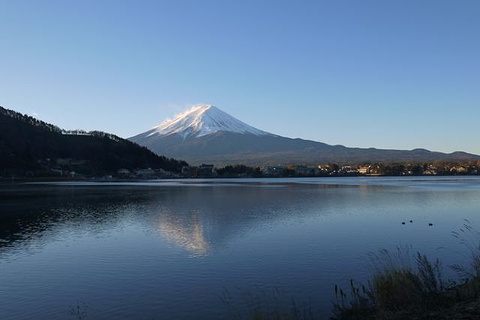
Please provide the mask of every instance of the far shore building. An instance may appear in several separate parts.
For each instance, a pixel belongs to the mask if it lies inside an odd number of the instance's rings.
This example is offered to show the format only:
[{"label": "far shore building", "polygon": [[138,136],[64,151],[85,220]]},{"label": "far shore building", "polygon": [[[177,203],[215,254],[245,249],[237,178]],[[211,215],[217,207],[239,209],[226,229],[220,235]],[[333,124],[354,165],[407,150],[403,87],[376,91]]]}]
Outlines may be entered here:
[{"label": "far shore building", "polygon": [[135,172],[137,177],[140,178],[151,178],[155,176],[155,172],[153,169],[149,168],[144,168],[146,169],[139,169]]},{"label": "far shore building", "polygon": [[130,170],[124,168],[117,170],[117,175],[121,177],[126,177],[130,176],[131,173]]},{"label": "far shore building", "polygon": [[297,175],[304,176],[313,176],[318,175],[320,171],[318,168],[314,167],[300,166],[298,166],[294,168],[296,176]]},{"label": "far shore building", "polygon": [[353,166],[343,166],[339,171],[340,174],[357,174],[359,173],[357,169],[352,167]]},{"label": "far shore building", "polygon": [[284,171],[284,167],[280,166],[267,166],[264,170],[264,174],[274,176],[282,175]]},{"label": "far shore building", "polygon": [[357,168],[358,173],[361,174],[369,174],[370,172],[371,167],[369,166],[365,166]]},{"label": "far shore building", "polygon": [[455,166],[457,167],[453,167],[449,170],[452,172],[459,173],[465,173],[467,172],[467,168],[466,168],[462,166]]},{"label": "far shore building", "polygon": [[202,165],[198,167],[197,172],[198,175],[201,176],[213,176],[215,173],[215,169],[213,164],[202,164]]}]

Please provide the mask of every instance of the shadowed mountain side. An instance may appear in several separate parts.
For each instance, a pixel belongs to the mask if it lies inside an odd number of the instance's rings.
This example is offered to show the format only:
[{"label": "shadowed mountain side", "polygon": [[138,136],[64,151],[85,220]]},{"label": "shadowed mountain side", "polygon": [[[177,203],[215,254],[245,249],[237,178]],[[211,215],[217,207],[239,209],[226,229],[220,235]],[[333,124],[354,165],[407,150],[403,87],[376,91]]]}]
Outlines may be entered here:
[{"label": "shadowed mountain side", "polygon": [[187,163],[155,154],[146,148],[114,135],[97,131],[87,133],[82,131],[74,132],[68,132],[55,126],[26,115],[0,107],[0,175],[8,176],[18,174],[22,175],[27,171],[37,172],[39,176],[58,166],[56,160],[66,159],[79,163],[70,169],[79,173],[90,174],[116,173],[118,169],[125,168],[130,169],[151,167],[156,169],[160,168],[170,171],[180,171]]},{"label": "shadowed mountain side", "polygon": [[130,140],[146,147],[158,154],[163,154],[167,156],[184,159],[190,163],[196,165],[203,163],[212,163],[218,165],[236,164],[240,163],[249,165],[288,164],[294,163],[301,164],[314,164],[330,162],[343,163],[413,161],[417,162],[440,160],[465,160],[480,159],[479,156],[462,152],[456,152],[449,154],[438,152],[433,152],[423,149],[407,150],[390,150],[370,148],[350,148],[340,145],[334,146],[319,142],[300,139],[295,139],[272,135],[266,135],[260,136],[252,134],[244,134],[221,131],[200,137],[186,137],[176,134],[152,137],[150,131],[130,138]]}]

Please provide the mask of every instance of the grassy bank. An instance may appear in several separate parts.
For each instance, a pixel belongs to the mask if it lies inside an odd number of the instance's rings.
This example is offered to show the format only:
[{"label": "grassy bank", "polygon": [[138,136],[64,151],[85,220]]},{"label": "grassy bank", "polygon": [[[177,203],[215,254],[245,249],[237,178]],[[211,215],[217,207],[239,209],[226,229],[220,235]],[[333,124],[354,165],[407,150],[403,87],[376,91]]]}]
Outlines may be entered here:
[{"label": "grassy bank", "polygon": [[442,263],[438,260],[432,261],[418,252],[414,256],[413,263],[405,263],[409,254],[408,250],[400,249],[394,253],[383,251],[371,256],[375,267],[371,280],[366,284],[356,284],[352,281],[349,289],[345,291],[337,288],[332,319],[339,320],[362,319],[383,319],[387,320],[404,319],[480,319],[480,261],[478,253],[473,258],[471,265],[466,267],[458,265],[453,266],[460,278],[462,283],[458,284],[451,280],[446,281],[443,276]]},{"label": "grassy bank", "polygon": [[[456,265],[444,267],[438,259],[432,260],[420,252],[412,253],[411,247],[398,247],[396,251],[392,252],[385,250],[369,254],[370,267],[373,272],[368,283],[358,283],[351,279],[349,288],[341,288],[335,285],[335,299],[333,303],[333,309],[330,316],[311,313],[312,308],[298,308],[294,303],[290,309],[286,308],[266,310],[256,307],[248,319],[297,320],[323,319],[340,320],[368,320],[373,319],[384,320],[471,319],[480,319],[480,233],[474,230],[467,221],[463,228],[458,232],[451,232],[467,249],[470,255],[470,261],[468,265]],[[456,280],[444,278],[444,268],[452,268],[457,275]],[[469,241],[466,237],[474,240]]]}]

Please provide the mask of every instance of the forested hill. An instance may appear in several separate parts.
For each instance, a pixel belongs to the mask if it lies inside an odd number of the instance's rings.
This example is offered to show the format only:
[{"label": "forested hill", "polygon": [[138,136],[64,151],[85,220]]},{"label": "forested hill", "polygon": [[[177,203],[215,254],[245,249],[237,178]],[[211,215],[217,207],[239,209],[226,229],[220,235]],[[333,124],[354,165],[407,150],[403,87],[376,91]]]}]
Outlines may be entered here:
[{"label": "forested hill", "polygon": [[162,169],[168,171],[179,172],[186,162],[159,156],[149,150],[134,143],[111,134],[97,131],[90,132],[78,131],[66,131],[27,115],[23,115],[17,112],[0,107],[0,175],[6,176],[14,174],[22,175],[28,172],[32,174],[48,171],[62,164],[73,167],[77,172],[92,175],[113,173],[122,168],[131,170],[141,168]]}]

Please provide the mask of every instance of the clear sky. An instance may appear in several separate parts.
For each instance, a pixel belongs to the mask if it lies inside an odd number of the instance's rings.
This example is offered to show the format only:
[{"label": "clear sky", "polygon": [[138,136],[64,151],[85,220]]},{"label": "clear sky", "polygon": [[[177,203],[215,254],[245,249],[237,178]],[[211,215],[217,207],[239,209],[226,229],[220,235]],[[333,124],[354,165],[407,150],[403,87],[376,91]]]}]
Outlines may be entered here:
[{"label": "clear sky", "polygon": [[206,103],[213,104],[250,125],[276,134],[350,146],[411,149],[421,147],[441,151],[462,150],[480,154],[480,1],[476,0],[319,1],[207,1],[159,1],[46,1],[0,0],[0,106],[33,115],[67,129],[98,129],[127,137],[143,132],[193,104]]}]

